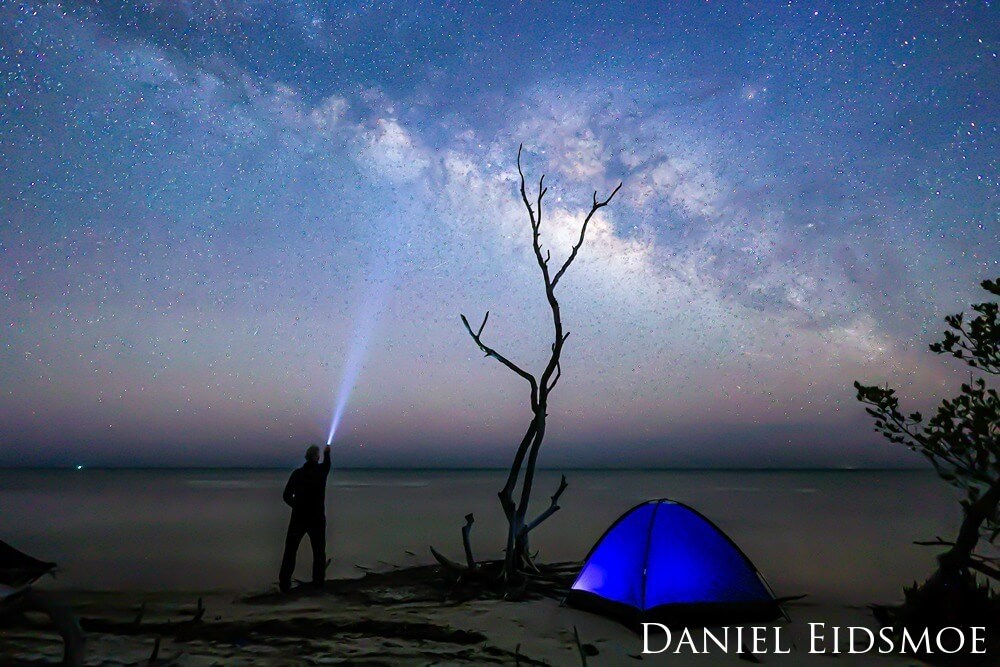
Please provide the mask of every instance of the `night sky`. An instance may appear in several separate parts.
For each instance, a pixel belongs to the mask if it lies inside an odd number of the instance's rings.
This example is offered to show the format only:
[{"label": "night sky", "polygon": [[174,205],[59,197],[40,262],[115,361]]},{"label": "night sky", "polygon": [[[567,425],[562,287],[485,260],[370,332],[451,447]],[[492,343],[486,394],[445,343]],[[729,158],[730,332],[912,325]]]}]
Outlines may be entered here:
[{"label": "night sky", "polygon": [[475,3],[206,0],[45,4],[13,1],[0,3],[0,465],[294,465],[308,442],[325,439],[343,367],[356,335],[367,341],[367,355],[334,447],[337,465],[503,465],[529,418],[524,381],[479,353],[458,320],[492,311],[484,340],[530,369],[547,359],[550,325],[513,164],[520,141],[529,181],[544,173],[549,190],[543,242],[564,258],[593,193],[625,186],[592,225],[587,243],[560,288],[568,340],[561,382],[553,397],[542,465],[766,466],[920,464],[917,455],[879,441],[851,386],[853,379],[896,385],[915,409],[954,392],[968,371],[925,350],[942,329],[941,317],[980,299],[979,281],[1000,276],[997,154],[999,13],[986,2]]}]

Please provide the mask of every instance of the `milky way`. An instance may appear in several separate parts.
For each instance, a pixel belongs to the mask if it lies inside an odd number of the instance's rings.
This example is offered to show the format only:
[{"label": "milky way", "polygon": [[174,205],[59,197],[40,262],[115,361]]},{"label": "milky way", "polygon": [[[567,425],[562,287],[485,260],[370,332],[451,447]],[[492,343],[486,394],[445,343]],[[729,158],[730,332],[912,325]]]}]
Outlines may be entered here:
[{"label": "milky way", "polygon": [[119,3],[3,3],[0,7],[0,378],[0,464],[257,465],[297,460],[304,444],[325,439],[336,388],[366,296],[385,281],[384,258],[394,257],[393,279],[338,435],[339,465],[491,465],[506,462],[528,415],[523,382],[478,352],[458,321],[492,312],[484,340],[528,368],[544,363],[551,334],[524,210],[517,196],[514,157],[521,142],[529,182],[547,174],[543,241],[557,260],[568,252],[595,189],[605,195],[621,180],[621,193],[595,220],[579,259],[559,288],[569,337],[542,463],[556,465],[846,465],[919,463],[908,452],[880,444],[852,393],[851,381],[890,382],[917,408],[951,392],[967,373],[925,351],[948,314],[979,298],[977,282],[1000,275],[1000,226],[997,219],[998,15],[988,3],[468,3],[156,0]]}]

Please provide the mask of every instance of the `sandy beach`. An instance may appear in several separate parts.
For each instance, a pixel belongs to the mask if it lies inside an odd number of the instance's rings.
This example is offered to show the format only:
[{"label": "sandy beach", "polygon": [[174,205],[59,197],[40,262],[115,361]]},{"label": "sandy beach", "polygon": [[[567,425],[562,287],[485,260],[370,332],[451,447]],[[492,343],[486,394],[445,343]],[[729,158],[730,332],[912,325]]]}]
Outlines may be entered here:
[{"label": "sandy beach", "polygon": [[[429,565],[425,570],[367,575],[361,578],[331,581],[327,591],[296,590],[285,596],[273,590],[234,592],[64,592],[60,595],[74,606],[87,633],[87,665],[175,665],[180,666],[225,665],[583,665],[573,631],[577,631],[589,665],[747,665],[748,656],[721,652],[642,655],[642,636],[609,619],[568,607],[551,598],[511,602],[493,599],[459,600],[442,598],[443,571]],[[792,665],[826,664],[830,659],[845,665],[906,665],[923,664],[904,656],[808,654],[808,622],[876,627],[868,609],[851,607],[820,599],[808,599],[787,604],[792,621],[778,623],[791,645],[791,654],[755,656],[761,664]],[[55,636],[25,627],[0,631],[0,654],[13,665],[56,664],[61,648]],[[200,597],[205,613],[195,621]]]}]

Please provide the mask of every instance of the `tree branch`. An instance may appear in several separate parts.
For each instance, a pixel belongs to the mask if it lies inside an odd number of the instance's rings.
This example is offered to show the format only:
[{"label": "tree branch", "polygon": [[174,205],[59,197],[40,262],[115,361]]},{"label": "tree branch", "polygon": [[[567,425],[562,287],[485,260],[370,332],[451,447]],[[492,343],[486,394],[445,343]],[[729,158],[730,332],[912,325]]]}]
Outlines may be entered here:
[{"label": "tree branch", "polygon": [[548,189],[543,186],[545,175],[541,174],[538,186],[537,205],[538,209],[537,214],[537,226],[540,230],[542,222],[542,200]]},{"label": "tree branch", "polygon": [[557,360],[556,365],[556,371],[555,375],[547,387],[550,392],[556,386],[558,382],[561,377],[561,362]]},{"label": "tree branch", "polygon": [[520,177],[520,191],[523,202],[529,214],[530,224],[533,231],[537,234],[539,225],[536,221],[534,211],[527,197],[526,190],[526,185],[524,175],[521,166],[520,159],[523,148],[523,142],[519,147],[516,160],[518,172]]},{"label": "tree branch", "polygon": [[525,535],[529,533],[556,512],[561,509],[558,503],[559,499],[568,486],[565,475],[562,474],[560,484],[556,491],[551,497],[550,506],[533,521],[524,527],[522,531]]},{"label": "tree branch", "polygon": [[520,181],[520,191],[522,199],[528,213],[532,232],[532,244],[537,263],[541,270],[547,292],[551,290],[552,284],[548,267],[548,259],[543,258],[541,251],[540,232],[542,217],[542,201],[547,189],[543,186],[544,174],[540,177],[537,199],[538,210],[537,215],[528,199],[526,191],[526,181],[521,167],[520,160],[523,144],[518,148],[517,165]]},{"label": "tree branch", "polygon": [[624,184],[620,183],[605,200],[599,202],[597,199],[597,191],[594,192],[592,208],[586,217],[582,226],[579,238],[577,242],[573,247],[569,256],[563,265],[553,278],[551,284],[553,288],[557,285],[562,276],[575,259],[580,248],[584,242],[586,231],[590,221],[595,213],[600,209],[606,207]]},{"label": "tree branch", "polygon": [[967,563],[968,567],[994,579],[1000,580],[1000,569],[995,568],[980,561],[975,560],[971,560]]},{"label": "tree branch", "polygon": [[[955,473],[962,474],[980,483],[989,485],[992,481],[991,477],[976,467],[975,462],[955,455],[942,439],[942,434],[925,431],[921,432],[914,429],[923,422],[918,412],[907,419],[898,409],[898,402],[892,390],[871,386],[865,386],[855,381],[859,402],[873,407],[866,410],[876,419],[876,428],[892,441],[902,444],[926,457],[941,477],[947,480],[954,477]],[[942,415],[942,410],[950,406],[950,401],[945,401],[939,409],[937,414]],[[954,467],[950,472],[941,466],[942,461]],[[879,421],[885,425],[880,427]]]},{"label": "tree branch", "polygon": [[[943,332],[943,339],[930,345],[930,350],[938,354],[948,354],[962,361],[973,368],[992,375],[1000,375],[1000,325],[998,319],[1000,308],[996,302],[987,302],[973,305],[972,310],[979,314],[968,322],[963,312],[945,317],[945,322],[952,330]],[[1000,280],[986,280],[981,283],[982,287],[992,294],[1000,296]]]},{"label": "tree branch", "polygon": [[534,406],[537,401],[537,382],[533,375],[524,370],[492,348],[484,344],[481,339],[481,335],[489,316],[489,312],[487,312],[482,324],[479,328],[478,332],[474,332],[464,314],[460,315],[462,321],[469,334],[477,345],[484,353],[487,357],[491,357],[496,359],[505,366],[529,382],[531,389],[532,405]]},{"label": "tree branch", "polygon": [[519,445],[512,464],[504,488],[497,494],[506,517],[510,522],[515,515],[516,506],[513,500],[513,494],[524,459],[537,430],[537,414],[532,419]]}]

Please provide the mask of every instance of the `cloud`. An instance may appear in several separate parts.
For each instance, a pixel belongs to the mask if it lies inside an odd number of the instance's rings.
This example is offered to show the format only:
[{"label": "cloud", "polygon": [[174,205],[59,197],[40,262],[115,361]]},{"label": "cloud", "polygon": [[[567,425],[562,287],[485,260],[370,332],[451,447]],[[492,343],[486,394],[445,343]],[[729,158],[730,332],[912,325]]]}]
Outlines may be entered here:
[{"label": "cloud", "polygon": [[[594,219],[569,284],[582,281],[591,300],[598,298],[604,312],[626,312],[639,306],[646,317],[663,317],[683,306],[694,312],[716,312],[737,306],[746,318],[762,323],[777,319],[790,329],[852,329],[867,313],[845,298],[850,292],[844,273],[830,254],[803,252],[810,239],[788,223],[785,213],[763,197],[733,196],[748,187],[717,167],[721,160],[708,157],[724,148],[712,148],[709,139],[694,140],[684,128],[657,130],[664,118],[630,123],[609,121],[622,115],[606,106],[588,117],[589,104],[562,91],[535,91],[528,95],[528,100],[548,100],[539,108],[530,105],[527,119],[516,116],[488,143],[468,133],[456,140],[444,159],[445,183],[439,190],[447,203],[443,218],[452,221],[459,232],[490,233],[511,252],[522,253],[511,261],[526,260],[526,214],[519,200],[511,137],[530,137],[523,158],[531,198],[537,177],[544,170],[564,178],[551,182],[541,239],[557,265],[576,241],[594,188],[606,195],[618,177],[626,183],[617,200]],[[826,344],[836,345],[841,338],[829,337]]]},{"label": "cloud", "polygon": [[[785,234],[782,215],[753,200],[730,195],[744,187],[719,170],[708,138],[694,139],[688,129],[669,128],[664,117],[623,121],[621,110],[607,104],[596,105],[565,90],[541,88],[525,93],[526,105],[488,142],[469,134],[450,137],[443,120],[445,142],[432,147],[421,137],[429,128],[405,122],[391,112],[406,105],[377,89],[362,90],[352,101],[346,91],[332,92],[311,103],[303,90],[282,82],[260,81],[220,60],[195,65],[148,43],[134,42],[117,51],[124,78],[137,86],[152,86],[222,142],[252,143],[272,153],[280,147],[281,153],[270,158],[276,168],[285,169],[327,155],[341,155],[353,161],[373,186],[420,184],[419,196],[444,200],[433,206],[446,218],[481,224],[512,252],[524,251],[525,213],[517,197],[511,137],[526,137],[525,169],[561,177],[546,201],[545,243],[560,259],[574,244],[594,188],[606,195],[620,177],[627,183],[614,203],[595,217],[569,286],[579,277],[613,312],[639,304],[648,311],[664,310],[680,301],[735,301],[768,316],[785,315],[794,326],[829,326],[851,320],[824,292],[843,293],[832,284],[841,281],[835,265],[788,254],[785,250],[802,242]],[[670,218],[673,231],[665,232],[663,216]],[[423,187],[440,179],[442,187]]]},{"label": "cloud", "polygon": [[579,183],[598,184],[603,182],[610,157],[603,141],[595,131],[588,107],[583,103],[578,109],[561,103],[559,95],[551,98],[542,91],[538,91],[526,100],[529,111],[508,132],[510,136],[523,138],[527,152],[536,152],[544,160],[544,169],[551,174],[559,174]]},{"label": "cloud", "polygon": [[361,145],[359,161],[362,167],[367,168],[375,178],[386,178],[396,182],[408,182],[417,179],[428,169],[430,162],[426,149],[394,118],[378,118],[371,129],[363,130],[360,137]]},{"label": "cloud", "polygon": [[[595,218],[579,260],[587,284],[612,311],[639,303],[651,311],[682,300],[735,301],[767,316],[784,315],[795,326],[834,326],[855,316],[828,295],[844,293],[836,264],[795,252],[806,242],[789,233],[783,215],[761,200],[731,196],[747,187],[719,169],[710,137],[694,138],[691,129],[670,127],[670,118],[662,113],[649,118],[630,118],[611,102],[595,103],[583,92],[541,87],[524,93],[524,102],[488,142],[469,133],[449,136],[447,122],[407,123],[392,112],[407,106],[379,89],[363,89],[353,96],[346,91],[330,91],[316,101],[304,91],[282,81],[262,81],[220,59],[195,63],[147,42],[133,40],[112,51],[122,77],[170,108],[177,108],[223,149],[228,145],[257,145],[277,171],[333,156],[350,158],[372,186],[420,184],[419,196],[443,200],[433,205],[445,218],[481,225],[512,251],[524,251],[525,212],[517,198],[512,137],[526,138],[525,169],[562,178],[550,192],[543,234],[555,257],[563,257],[575,241],[593,190],[608,193],[620,177],[627,183],[615,202]],[[443,129],[434,146],[423,136]],[[462,226],[452,225],[453,232],[462,235]]]},{"label": "cloud", "polygon": [[711,217],[717,214],[717,205],[720,194],[720,187],[712,171],[689,157],[676,156],[667,158],[650,167],[643,168],[632,173],[637,182],[630,203],[637,208],[641,208],[659,197],[665,197],[670,204],[678,208],[685,214],[691,216]]}]

